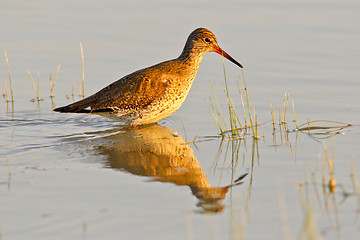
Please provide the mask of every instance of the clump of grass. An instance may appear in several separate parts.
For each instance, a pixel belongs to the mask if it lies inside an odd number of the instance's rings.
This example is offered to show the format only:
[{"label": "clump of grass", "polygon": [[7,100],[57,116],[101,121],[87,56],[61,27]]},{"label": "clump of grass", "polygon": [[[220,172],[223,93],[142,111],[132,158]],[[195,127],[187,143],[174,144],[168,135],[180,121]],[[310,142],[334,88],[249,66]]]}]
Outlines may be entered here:
[{"label": "clump of grass", "polygon": [[[210,105],[208,105],[210,111],[212,115],[216,122],[219,132],[220,136],[228,136],[230,140],[235,140],[243,138],[244,134],[243,132],[250,128],[252,129],[252,136],[256,139],[258,139],[257,130],[257,124],[255,110],[253,106],[253,111],[251,110],[249,98],[245,80],[244,72],[242,70],[242,78],[237,83],[240,97],[244,115],[244,125],[242,125],[237,113],[235,106],[232,99],[231,100],[230,94],[224,62],[223,61],[224,76],[224,80],[225,84],[224,89],[227,101],[227,106],[229,119],[226,121],[223,112],[221,108],[214,88],[210,82],[214,96],[217,108],[216,110],[212,101],[210,97]],[[248,113],[246,113],[246,108],[244,103],[243,96],[245,97],[247,109]],[[248,115],[249,116],[250,126],[246,117]]]},{"label": "clump of grass", "polygon": [[[296,115],[295,108],[294,99],[292,98],[291,100],[294,120],[293,121],[295,124],[295,131],[302,132],[306,132],[315,140],[329,138],[336,135],[341,133],[343,129],[347,128],[352,126],[352,124],[343,122],[336,121],[322,120],[318,120],[312,121],[308,120],[304,123],[299,125],[299,123]],[[280,127],[280,131],[284,131],[284,133],[289,133],[289,128],[287,120],[287,110],[289,103],[290,95],[290,91],[285,91],[283,102],[279,106],[279,114],[278,119],[279,123],[278,124]],[[270,103],[273,128],[274,130],[276,125],[273,105],[274,104]]]},{"label": "clump of grass", "polygon": [[[34,81],[30,72],[29,70],[28,73],[28,74],[31,80],[35,91],[37,96],[36,99],[37,101],[41,101],[44,100],[40,97],[39,92],[39,85],[40,87],[39,83],[40,75],[38,71],[37,85],[36,83],[35,85],[35,81]],[[31,100],[34,101],[35,101],[35,97],[34,99]]]},{"label": "clump of grass", "polygon": [[50,76],[50,80],[51,90],[50,97],[52,98],[54,97],[53,92],[54,92],[54,88],[58,73],[60,68],[60,64],[59,64],[53,80],[52,81],[51,73]]},{"label": "clump of grass", "polygon": [[[285,91],[284,97],[278,108],[278,121],[277,123],[273,104],[270,102],[273,133],[273,146],[277,147],[276,140],[276,133],[277,127],[278,125],[281,139],[281,144],[283,144],[284,139],[286,143],[289,148],[289,152],[292,151],[292,147],[290,143],[290,140],[289,135],[291,131],[290,132],[287,119],[288,117],[288,108],[290,96],[290,91]],[[292,98],[292,103],[294,118],[293,122],[295,123],[296,127],[294,131],[297,132],[299,128],[298,123],[297,117],[296,117],[294,101]],[[295,143],[295,154],[296,152],[296,145],[297,141]],[[298,134],[296,134],[296,140],[297,140]]]},{"label": "clump of grass", "polygon": [[[10,69],[8,58],[6,50],[4,48],[4,52],[7,65],[8,72],[9,78],[10,87],[11,97],[11,101],[14,102],[14,97],[13,92],[12,81]],[[8,99],[7,97],[7,101],[9,101]]]},{"label": "clump of grass", "polygon": [[[281,125],[287,129],[286,124],[287,126],[287,110],[289,98],[290,93],[289,91],[285,91],[285,95],[283,100],[283,104],[279,104],[279,125]],[[271,102],[270,104],[271,105],[271,109],[273,122],[274,129],[275,127],[275,119],[273,107]]]}]

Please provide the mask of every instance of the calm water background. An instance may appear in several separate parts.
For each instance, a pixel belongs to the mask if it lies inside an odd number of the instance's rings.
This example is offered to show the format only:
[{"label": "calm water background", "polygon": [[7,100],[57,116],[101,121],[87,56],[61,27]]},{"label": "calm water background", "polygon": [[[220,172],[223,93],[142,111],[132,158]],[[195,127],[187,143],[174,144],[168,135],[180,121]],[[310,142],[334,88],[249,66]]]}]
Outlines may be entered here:
[{"label": "calm water background", "polygon": [[[240,239],[241,234],[247,239],[280,239],[287,230],[295,240],[300,234],[305,217],[298,192],[298,185],[318,167],[317,178],[320,197],[316,197],[314,188],[305,184],[302,189],[308,187],[307,196],[314,210],[318,229],[324,239],[356,239],[360,232],[358,196],[354,194],[344,199],[340,186],[333,195],[323,196],[321,188],[321,166],[318,155],[324,155],[322,143],[303,133],[289,133],[290,144],[283,143],[274,148],[271,123],[259,128],[258,156],[252,164],[252,138],[241,142],[236,167],[231,162],[231,143],[220,144],[219,140],[204,141],[189,145],[188,153],[195,158],[210,184],[215,187],[228,185],[234,177],[250,172],[243,185],[232,188],[222,202],[224,209],[218,213],[204,214],[189,186],[160,182],[155,179],[114,167],[107,149],[121,149],[121,144],[133,138],[122,131],[110,136],[120,123],[97,116],[52,113],[52,107],[67,104],[66,92],[71,94],[73,82],[81,79],[81,57],[79,43],[84,44],[86,95],[90,95],[108,84],[130,72],[179,55],[190,32],[198,27],[207,27],[217,35],[220,46],[245,66],[245,74],[251,103],[255,108],[259,123],[271,120],[270,102],[277,108],[283,101],[285,91],[289,91],[294,101],[299,123],[321,119],[341,121],[356,124],[360,124],[360,27],[360,3],[356,1],[281,1],[132,1],[127,3],[116,1],[0,1],[0,47],[8,52],[14,90],[14,113],[4,100],[0,105],[0,233],[1,239],[183,239]],[[159,124],[181,135],[179,142],[191,141],[197,137],[217,135],[216,125],[204,101],[213,96],[209,81],[213,83],[224,109],[226,102],[222,92],[223,76],[222,58],[213,52],[205,55],[190,94],[180,110]],[[359,177],[359,128],[355,126],[325,141],[335,162],[335,180],[348,191],[353,193],[350,171],[353,159],[355,176]],[[240,106],[235,84],[242,72],[234,65],[225,60],[226,71],[235,104]],[[28,69],[35,76],[40,71],[40,94],[44,99],[40,104],[28,101],[36,96],[27,73]],[[50,93],[49,74],[53,76],[60,63],[61,67],[56,84],[53,102],[47,97]],[[0,65],[0,86],[3,93],[3,81],[8,78],[6,64],[3,56]],[[294,129],[292,111],[289,110],[290,131]],[[282,142],[277,131],[277,144]],[[222,152],[217,159],[218,148]],[[115,150],[110,153],[124,154]]]}]

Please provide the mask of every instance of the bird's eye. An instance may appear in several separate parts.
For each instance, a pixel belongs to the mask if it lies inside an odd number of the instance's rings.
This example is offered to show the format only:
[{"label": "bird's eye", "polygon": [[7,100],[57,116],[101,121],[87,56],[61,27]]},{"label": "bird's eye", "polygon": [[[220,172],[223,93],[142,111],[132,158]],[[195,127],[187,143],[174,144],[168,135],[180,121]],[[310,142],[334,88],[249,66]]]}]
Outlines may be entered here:
[{"label": "bird's eye", "polygon": [[210,38],[206,37],[205,36],[204,41],[207,43],[211,43],[211,42]]}]

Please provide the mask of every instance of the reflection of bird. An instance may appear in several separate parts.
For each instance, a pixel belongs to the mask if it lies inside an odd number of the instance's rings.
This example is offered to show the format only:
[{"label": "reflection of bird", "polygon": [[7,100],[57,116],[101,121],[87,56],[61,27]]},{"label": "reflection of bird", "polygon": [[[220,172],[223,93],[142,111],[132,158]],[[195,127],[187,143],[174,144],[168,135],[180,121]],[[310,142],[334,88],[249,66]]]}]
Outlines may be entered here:
[{"label": "reflection of bird", "polygon": [[237,65],[242,68],[242,65],[235,60],[218,46],[217,40],[214,34],[205,28],[198,28],[191,33],[180,56],[175,59],[163,62],[153,66],[139,70],[124,77],[104,88],[98,92],[84,99],[69,105],[54,109],[54,111],[62,112],[89,113],[98,113],[113,118],[117,119],[133,126],[140,124],[147,124],[159,121],[175,112],[183,103],[190,89],[204,54],[212,51],[222,55]]},{"label": "reflection of bird", "polygon": [[[187,143],[179,136],[174,134],[171,129],[157,125],[151,125],[137,128],[107,137],[112,143],[101,145],[98,149],[102,155],[107,156],[107,161],[110,167],[126,171],[136,175],[152,177],[153,181],[174,183],[181,186],[185,185],[189,186],[192,192],[199,200],[199,205],[206,211],[221,211],[223,208],[221,201],[225,196],[230,186],[220,187],[212,187],[194,155],[193,151]],[[234,184],[241,183],[239,179]]]}]

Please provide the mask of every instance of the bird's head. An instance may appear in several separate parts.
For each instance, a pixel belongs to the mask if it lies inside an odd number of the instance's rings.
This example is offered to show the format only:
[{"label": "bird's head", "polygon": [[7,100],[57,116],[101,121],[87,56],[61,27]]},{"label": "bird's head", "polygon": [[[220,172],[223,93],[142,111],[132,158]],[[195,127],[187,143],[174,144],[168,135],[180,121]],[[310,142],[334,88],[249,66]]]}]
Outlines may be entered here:
[{"label": "bird's head", "polygon": [[208,52],[215,52],[223,56],[235,64],[242,68],[244,67],[223,50],[219,47],[216,37],[212,32],[205,28],[198,28],[193,31],[189,36],[186,43],[185,47],[183,51],[183,54],[195,55],[195,57],[200,57],[204,54]]}]

